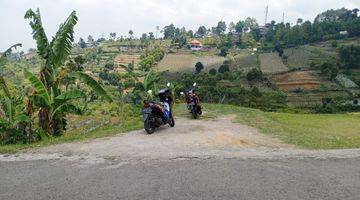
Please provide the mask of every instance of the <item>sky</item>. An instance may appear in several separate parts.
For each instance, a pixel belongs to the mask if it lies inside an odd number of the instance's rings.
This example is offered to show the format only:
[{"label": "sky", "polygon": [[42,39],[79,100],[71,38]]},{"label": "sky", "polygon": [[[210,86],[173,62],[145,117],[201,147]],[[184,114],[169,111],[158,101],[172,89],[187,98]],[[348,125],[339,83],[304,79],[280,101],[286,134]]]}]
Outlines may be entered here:
[{"label": "sky", "polygon": [[87,36],[91,35],[96,39],[102,36],[108,37],[110,32],[116,32],[118,36],[122,35],[127,36],[130,29],[134,31],[135,36],[139,37],[143,33],[156,32],[156,26],[163,27],[172,23],[179,28],[184,26],[188,29],[196,30],[201,25],[208,27],[215,26],[220,19],[226,22],[245,20],[248,16],[256,18],[260,24],[264,24],[265,8],[267,4],[269,8],[268,20],[282,21],[282,16],[285,12],[285,22],[295,23],[298,18],[313,21],[317,14],[331,8],[335,9],[344,7],[349,9],[360,8],[360,0],[0,0],[0,17],[1,21],[0,40],[0,52],[3,51],[13,44],[22,42],[24,51],[36,46],[32,37],[29,25],[29,21],[24,19],[25,12],[30,8],[35,9],[40,8],[42,19],[48,38],[51,38],[56,32],[59,26],[73,10],[77,11],[79,19],[78,23],[75,28],[75,36],[77,42],[81,36],[86,40]]}]

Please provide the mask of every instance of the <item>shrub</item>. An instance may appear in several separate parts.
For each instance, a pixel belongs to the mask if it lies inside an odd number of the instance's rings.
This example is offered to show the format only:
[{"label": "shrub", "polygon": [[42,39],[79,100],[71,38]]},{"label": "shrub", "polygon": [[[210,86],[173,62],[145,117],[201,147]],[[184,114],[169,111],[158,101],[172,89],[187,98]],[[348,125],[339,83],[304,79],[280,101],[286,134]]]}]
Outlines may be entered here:
[{"label": "shrub", "polygon": [[360,45],[349,45],[347,46],[341,46],[339,52],[341,61],[344,65],[344,67],[349,69],[354,68],[359,68],[360,66]]},{"label": "shrub", "polygon": [[219,55],[225,57],[227,56],[229,48],[228,50],[228,47],[222,46],[224,47],[221,47]]},{"label": "shrub", "polygon": [[279,43],[275,45],[274,50],[274,51],[278,52],[278,54],[281,58],[283,55],[284,51],[280,43]]},{"label": "shrub", "polygon": [[333,98],[323,98],[322,101],[322,105],[317,105],[319,106],[315,107],[315,111],[319,113],[330,113],[349,112],[359,112],[360,110],[360,106],[354,104],[354,100],[348,99],[350,98],[339,97],[335,97]]},{"label": "shrub", "polygon": [[282,57],[284,63],[287,64],[288,59],[288,55],[283,54]]},{"label": "shrub", "polygon": [[338,46],[338,42],[335,40],[331,42],[331,46],[334,48],[336,48]]},{"label": "shrub", "polygon": [[296,90],[295,88],[293,92],[297,94],[301,94],[305,93],[305,92],[304,88],[296,88]]},{"label": "shrub", "polygon": [[212,68],[211,70],[210,68],[209,74],[212,75],[216,75],[217,71],[216,69]]},{"label": "shrub", "polygon": [[160,47],[157,47],[151,50],[147,50],[142,56],[141,54],[141,60],[139,63],[139,68],[143,71],[150,71],[151,67],[152,67],[158,62],[162,60],[165,54],[165,53],[164,49]]},{"label": "shrub", "polygon": [[229,65],[224,62],[224,64],[223,64],[219,67],[218,72],[223,74],[227,72],[229,72]]},{"label": "shrub", "polygon": [[320,67],[321,73],[327,76],[332,80],[334,80],[338,74],[339,73],[339,69],[338,68],[335,64],[328,62],[324,62],[324,63],[320,65]]},{"label": "shrub", "polygon": [[257,68],[254,68],[248,72],[247,75],[247,80],[249,81],[262,80],[263,74],[262,76],[262,72],[261,70]]},{"label": "shrub", "polygon": [[237,68],[236,68],[232,70],[231,75],[231,79],[234,80],[239,80],[243,75],[243,71]]},{"label": "shrub", "polygon": [[110,63],[105,64],[105,68],[111,70],[115,69],[114,68],[114,63],[112,62],[108,62]]},{"label": "shrub", "polygon": [[197,62],[195,66],[195,69],[196,73],[200,73],[204,68],[204,66],[201,62]]}]

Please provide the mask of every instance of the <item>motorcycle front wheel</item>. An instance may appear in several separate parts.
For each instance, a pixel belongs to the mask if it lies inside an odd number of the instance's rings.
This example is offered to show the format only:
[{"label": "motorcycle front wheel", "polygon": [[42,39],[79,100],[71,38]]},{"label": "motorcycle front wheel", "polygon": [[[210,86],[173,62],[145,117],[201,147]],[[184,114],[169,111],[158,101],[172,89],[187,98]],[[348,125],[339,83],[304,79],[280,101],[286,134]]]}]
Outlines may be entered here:
[{"label": "motorcycle front wheel", "polygon": [[173,116],[171,116],[169,120],[169,125],[172,127],[176,126],[175,125],[175,121]]},{"label": "motorcycle front wheel", "polygon": [[145,131],[149,134],[153,134],[155,131],[155,127],[153,123],[153,121],[151,117],[148,117],[144,122],[144,127]]},{"label": "motorcycle front wheel", "polygon": [[193,118],[196,119],[198,118],[198,112],[197,112],[195,107],[193,107],[191,111],[192,115]]}]

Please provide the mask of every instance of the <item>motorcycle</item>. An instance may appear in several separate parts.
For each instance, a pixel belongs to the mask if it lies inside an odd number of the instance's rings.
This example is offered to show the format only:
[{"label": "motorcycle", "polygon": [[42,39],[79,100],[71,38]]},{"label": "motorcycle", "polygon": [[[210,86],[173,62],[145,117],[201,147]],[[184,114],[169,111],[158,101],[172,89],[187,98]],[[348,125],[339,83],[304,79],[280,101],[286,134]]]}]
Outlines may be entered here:
[{"label": "motorcycle", "polygon": [[[169,100],[166,102],[159,102],[144,100],[144,108],[142,111],[143,118],[144,124],[144,128],[147,133],[150,134],[154,133],[156,129],[164,125],[168,124],[172,127],[176,126],[175,125],[175,121],[172,112],[171,106],[170,106],[172,102]],[[160,93],[165,91],[166,92],[165,90],[158,92]]]},{"label": "motorcycle", "polygon": [[[200,101],[199,98],[195,92],[194,89],[192,89],[188,91],[185,97],[186,103],[187,103],[187,107],[191,114],[194,119],[197,119],[199,115],[202,115],[202,110],[200,105]],[[193,86],[194,87],[198,84],[194,83]]]}]

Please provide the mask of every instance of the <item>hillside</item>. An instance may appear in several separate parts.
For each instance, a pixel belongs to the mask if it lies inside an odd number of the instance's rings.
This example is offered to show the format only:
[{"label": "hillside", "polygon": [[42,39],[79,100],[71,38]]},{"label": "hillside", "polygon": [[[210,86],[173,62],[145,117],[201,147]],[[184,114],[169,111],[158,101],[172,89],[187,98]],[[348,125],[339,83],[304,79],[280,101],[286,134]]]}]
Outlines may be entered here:
[{"label": "hillside", "polygon": [[[316,65],[326,60],[333,63],[339,63],[338,47],[342,45],[356,44],[360,44],[360,38],[348,38],[346,39],[336,40],[336,47],[333,40],[328,41],[288,48],[284,48],[284,56],[280,57],[276,52],[262,51],[263,50],[254,51],[251,49],[234,49],[230,51],[226,57],[218,55],[219,51],[216,47],[210,46],[203,50],[198,52],[193,52],[184,47],[180,49],[174,48],[169,40],[154,40],[150,42],[148,47],[143,46],[140,40],[126,41],[106,41],[96,46],[82,49],[76,46],[72,51],[72,57],[83,56],[86,61],[84,69],[86,73],[91,74],[96,78],[107,70],[116,75],[120,81],[120,74],[125,74],[126,70],[119,65],[129,66],[129,64],[134,66],[135,72],[139,72],[139,64],[142,59],[141,57],[146,50],[158,46],[162,47],[165,51],[165,55],[161,61],[155,64],[153,68],[156,72],[168,71],[170,76],[178,72],[192,74],[195,70],[195,64],[200,61],[204,66],[203,73],[207,73],[212,69],[218,70],[221,65],[226,61],[230,61],[230,68],[239,70],[243,74],[238,82],[230,81],[223,81],[220,86],[224,83],[232,88],[243,87],[251,89],[252,85],[247,82],[244,76],[252,69],[257,68],[261,70],[268,82],[255,85],[262,91],[272,91],[275,87],[286,93],[287,97],[287,104],[292,107],[300,107],[307,108],[322,104],[323,99],[329,97],[338,97],[347,98],[351,96],[351,93],[359,94],[360,70],[344,71],[340,71],[342,79],[330,80],[329,77],[323,74]],[[5,76],[10,77],[14,76],[14,83],[20,83],[23,77],[21,68],[30,65],[30,71],[37,72],[41,63],[41,61],[36,54],[30,54],[18,62],[10,62],[7,66]],[[346,83],[350,81],[358,85],[357,87],[349,88],[344,87],[344,79]],[[212,44],[218,42],[216,39],[207,38],[202,40],[205,43]],[[110,69],[104,68],[108,64],[112,64]]]},{"label": "hillside", "polygon": [[157,65],[156,70],[160,71],[181,72],[194,72],[195,68],[195,64],[200,61],[204,66],[204,71],[208,71],[213,68],[217,69],[226,59],[222,57],[215,55],[199,55],[193,54],[190,52],[186,52],[188,53],[183,53],[167,54],[159,64]]}]

